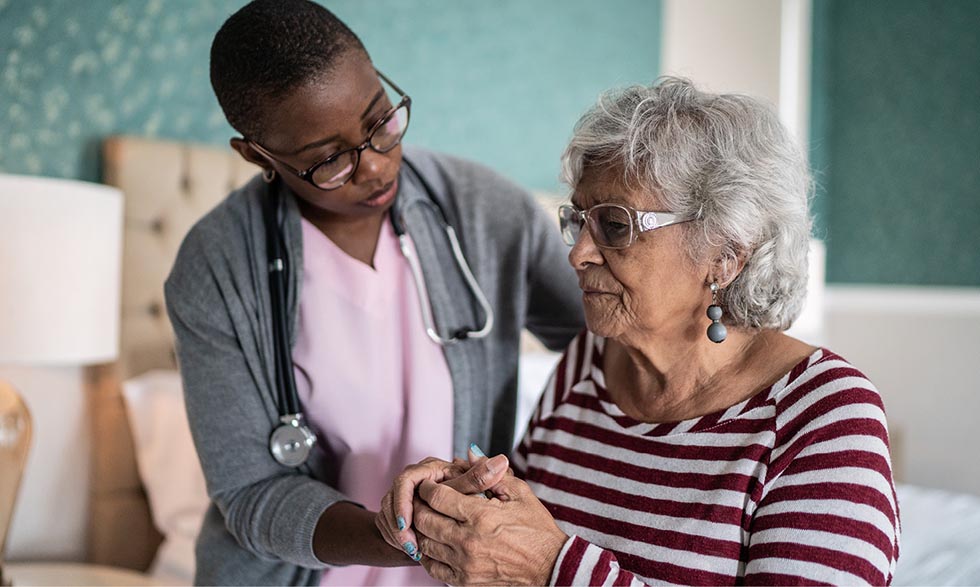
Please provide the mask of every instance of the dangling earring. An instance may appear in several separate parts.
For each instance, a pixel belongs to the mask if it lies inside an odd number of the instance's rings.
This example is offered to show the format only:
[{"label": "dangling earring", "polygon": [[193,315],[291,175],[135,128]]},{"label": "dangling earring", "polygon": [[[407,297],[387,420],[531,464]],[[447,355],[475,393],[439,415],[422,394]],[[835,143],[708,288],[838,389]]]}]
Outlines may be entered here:
[{"label": "dangling earring", "polygon": [[717,303],[717,292],[719,288],[717,284],[713,282],[710,286],[712,294],[712,303],[707,309],[707,316],[712,322],[707,329],[707,336],[712,342],[719,343],[723,342],[727,337],[727,329],[720,321],[723,315],[723,310]]},{"label": "dangling earring", "polygon": [[268,169],[263,169],[262,174],[263,179],[265,183],[270,184],[274,181],[276,177],[276,173],[275,169],[267,168]]}]

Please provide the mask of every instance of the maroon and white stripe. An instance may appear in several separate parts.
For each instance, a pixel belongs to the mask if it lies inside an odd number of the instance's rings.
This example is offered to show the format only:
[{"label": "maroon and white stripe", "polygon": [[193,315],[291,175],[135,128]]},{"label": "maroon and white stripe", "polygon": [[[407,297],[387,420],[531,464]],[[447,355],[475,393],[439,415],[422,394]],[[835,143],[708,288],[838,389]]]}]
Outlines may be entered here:
[{"label": "maroon and white stripe", "polygon": [[572,342],[550,379],[512,463],[569,536],[551,575],[553,584],[598,585],[663,584],[890,584],[898,554],[899,519],[891,468],[884,411],[877,390],[860,372],[830,351],[821,348],[761,393],[719,412],[683,422],[651,424],[635,421],[618,409],[606,392],[602,366],[603,339],[584,332]]}]

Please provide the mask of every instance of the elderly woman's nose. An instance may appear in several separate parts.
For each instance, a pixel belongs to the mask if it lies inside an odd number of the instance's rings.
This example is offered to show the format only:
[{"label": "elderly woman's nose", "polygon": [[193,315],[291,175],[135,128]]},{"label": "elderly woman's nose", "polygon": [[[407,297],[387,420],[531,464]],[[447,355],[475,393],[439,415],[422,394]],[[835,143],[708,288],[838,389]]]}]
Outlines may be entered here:
[{"label": "elderly woman's nose", "polygon": [[583,228],[575,244],[572,248],[569,254],[569,261],[572,267],[577,270],[583,269],[590,264],[602,264],[604,260],[588,229]]}]

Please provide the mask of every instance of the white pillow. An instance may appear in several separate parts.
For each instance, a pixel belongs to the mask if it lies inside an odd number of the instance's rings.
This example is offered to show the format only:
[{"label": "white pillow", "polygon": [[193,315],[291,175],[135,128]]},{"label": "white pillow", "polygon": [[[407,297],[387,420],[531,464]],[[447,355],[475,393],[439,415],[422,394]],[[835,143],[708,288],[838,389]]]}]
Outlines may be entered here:
[{"label": "white pillow", "polygon": [[512,446],[516,446],[522,439],[526,431],[529,419],[533,414],[544,388],[562,355],[561,353],[549,351],[542,346],[530,348],[530,345],[525,344],[519,357],[518,401]]},{"label": "white pillow", "polygon": [[171,584],[179,583],[191,585],[194,573],[194,544],[210,501],[207,495],[205,482],[192,440],[186,415],[180,377],[176,371],[155,370],[126,381],[122,387],[135,445],[138,470],[148,496],[153,522],[164,535],[164,540],[150,569],[152,575]]}]

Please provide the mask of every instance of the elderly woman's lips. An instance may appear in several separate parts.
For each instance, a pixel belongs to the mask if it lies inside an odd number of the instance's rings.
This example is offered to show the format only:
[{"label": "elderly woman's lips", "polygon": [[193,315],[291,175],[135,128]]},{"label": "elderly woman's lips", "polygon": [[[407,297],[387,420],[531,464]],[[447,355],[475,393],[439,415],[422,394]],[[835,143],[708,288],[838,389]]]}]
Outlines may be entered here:
[{"label": "elderly woman's lips", "polygon": [[579,286],[583,293],[588,294],[593,294],[610,293],[610,291],[605,289],[601,286],[584,283],[580,281]]}]

